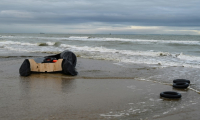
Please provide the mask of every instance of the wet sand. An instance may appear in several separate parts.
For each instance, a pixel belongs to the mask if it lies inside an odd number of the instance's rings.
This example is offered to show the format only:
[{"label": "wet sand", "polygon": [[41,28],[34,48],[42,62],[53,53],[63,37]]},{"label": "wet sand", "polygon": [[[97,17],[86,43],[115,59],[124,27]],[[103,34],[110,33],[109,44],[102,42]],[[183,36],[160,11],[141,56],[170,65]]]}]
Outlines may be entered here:
[{"label": "wet sand", "polygon": [[[1,58],[0,61],[0,108],[0,119],[5,120],[21,119],[28,120],[52,120],[56,119],[71,120],[91,120],[98,119],[121,120],[119,119],[128,120],[167,120],[171,119],[180,120],[184,120],[188,119],[193,120],[198,120],[200,117],[199,111],[200,103],[199,105],[200,94],[189,89],[183,90],[172,88],[170,80],[174,77],[185,77],[181,74],[177,74],[173,72],[182,69],[181,67],[160,68],[159,66],[155,66],[135,65],[131,66],[117,65],[110,61],[97,60],[78,58],[77,67],[76,66],[79,75],[74,77],[61,74],[62,73],[34,73],[27,77],[20,77],[18,71],[20,66],[24,59],[25,58],[12,59],[14,58]],[[176,91],[182,94],[182,99],[168,99],[160,98],[159,94],[164,91]],[[169,71],[174,71],[169,75]]]}]

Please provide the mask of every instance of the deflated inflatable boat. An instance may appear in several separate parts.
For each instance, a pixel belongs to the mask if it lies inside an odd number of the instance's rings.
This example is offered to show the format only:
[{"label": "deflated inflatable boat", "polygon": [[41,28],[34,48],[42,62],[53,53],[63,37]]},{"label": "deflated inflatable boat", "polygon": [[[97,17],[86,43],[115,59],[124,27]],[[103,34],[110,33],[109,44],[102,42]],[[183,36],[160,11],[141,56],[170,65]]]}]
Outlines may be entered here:
[{"label": "deflated inflatable boat", "polygon": [[64,73],[65,74],[74,76],[78,74],[78,73],[75,68],[77,60],[76,56],[73,52],[66,50],[67,51],[63,51],[62,53],[50,56],[43,57],[39,58],[31,59],[25,59],[21,66],[19,70],[20,75],[23,76],[28,76],[33,72],[59,72],[59,71]]}]

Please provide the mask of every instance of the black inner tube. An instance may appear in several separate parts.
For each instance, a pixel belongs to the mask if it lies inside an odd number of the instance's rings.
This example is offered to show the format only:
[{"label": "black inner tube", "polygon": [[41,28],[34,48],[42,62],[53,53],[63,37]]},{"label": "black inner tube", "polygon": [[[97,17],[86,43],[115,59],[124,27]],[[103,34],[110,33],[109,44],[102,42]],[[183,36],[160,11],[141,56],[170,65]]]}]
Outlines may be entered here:
[{"label": "black inner tube", "polygon": [[176,88],[187,88],[189,85],[189,83],[185,82],[176,82],[178,83],[173,83],[173,87]]},{"label": "black inner tube", "polygon": [[181,98],[181,94],[177,92],[171,91],[167,91],[160,93],[161,98],[162,97],[169,98]]},{"label": "black inner tube", "polygon": [[173,83],[182,82],[186,82],[190,84],[190,80],[184,79],[177,79],[173,80]]}]

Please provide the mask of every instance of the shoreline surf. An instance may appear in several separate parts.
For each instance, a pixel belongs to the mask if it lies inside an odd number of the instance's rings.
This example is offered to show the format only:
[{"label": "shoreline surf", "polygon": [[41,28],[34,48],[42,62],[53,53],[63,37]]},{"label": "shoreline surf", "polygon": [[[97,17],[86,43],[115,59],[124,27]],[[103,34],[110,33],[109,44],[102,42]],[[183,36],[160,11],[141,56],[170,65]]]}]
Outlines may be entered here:
[{"label": "shoreline surf", "polygon": [[120,62],[126,64],[126,63],[135,64],[148,64],[152,65],[157,64],[164,66],[182,66],[187,67],[200,68],[200,50],[199,48],[200,44],[200,40],[198,36],[176,35],[77,35],[73,34],[69,35],[59,34],[0,34],[0,50],[1,52],[0,57],[4,52],[4,54],[9,53],[18,54],[16,53],[26,54],[40,54],[45,53],[54,54],[59,53],[67,49],[72,51],[79,57],[96,59],[109,60]]}]

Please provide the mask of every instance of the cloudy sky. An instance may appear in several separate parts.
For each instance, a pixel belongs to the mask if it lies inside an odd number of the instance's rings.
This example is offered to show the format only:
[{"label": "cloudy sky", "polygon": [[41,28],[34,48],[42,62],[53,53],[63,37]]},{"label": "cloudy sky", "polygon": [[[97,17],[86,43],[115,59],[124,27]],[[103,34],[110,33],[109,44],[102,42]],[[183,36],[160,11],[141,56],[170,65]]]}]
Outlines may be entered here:
[{"label": "cloudy sky", "polygon": [[200,0],[0,0],[0,33],[38,33],[42,32],[47,33],[65,33],[88,34],[110,34],[108,33],[117,34],[183,34],[200,35]]}]

